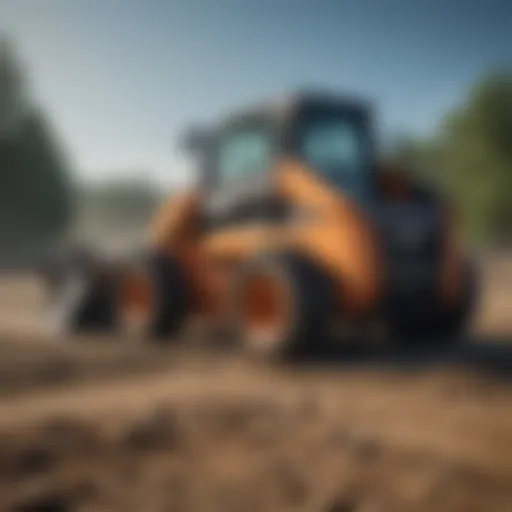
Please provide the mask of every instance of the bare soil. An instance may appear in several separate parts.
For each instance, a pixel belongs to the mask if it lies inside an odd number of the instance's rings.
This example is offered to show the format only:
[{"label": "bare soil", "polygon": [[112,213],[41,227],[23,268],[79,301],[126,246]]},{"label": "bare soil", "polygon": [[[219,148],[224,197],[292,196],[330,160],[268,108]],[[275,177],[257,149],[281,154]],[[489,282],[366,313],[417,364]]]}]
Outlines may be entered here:
[{"label": "bare soil", "polygon": [[217,511],[221,512],[270,511],[380,512],[397,511],[488,512],[512,510],[512,389],[509,383],[512,372],[512,264],[509,257],[497,255],[486,259],[483,298],[471,340],[452,350],[332,352],[322,360],[287,366],[256,365],[237,355],[183,347],[160,348],[122,339],[60,339],[47,333],[41,320],[39,290],[33,279],[10,276],[0,280],[0,511],[36,512],[83,511]]}]

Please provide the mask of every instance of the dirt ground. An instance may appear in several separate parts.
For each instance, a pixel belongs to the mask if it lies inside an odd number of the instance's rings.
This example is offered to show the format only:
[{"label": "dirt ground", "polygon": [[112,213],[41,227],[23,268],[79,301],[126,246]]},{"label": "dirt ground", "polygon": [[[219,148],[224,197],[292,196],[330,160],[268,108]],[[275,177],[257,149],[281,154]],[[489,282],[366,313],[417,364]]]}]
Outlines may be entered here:
[{"label": "dirt ground", "polygon": [[218,511],[423,512],[501,512],[512,510],[512,276],[512,258],[498,255],[485,259],[483,299],[470,341],[452,350],[334,352],[325,359],[293,366],[274,367],[251,364],[235,354],[213,353],[203,347],[162,349],[120,339],[68,340],[49,335],[41,321],[37,283],[28,278],[0,277],[0,512],[121,511]]}]

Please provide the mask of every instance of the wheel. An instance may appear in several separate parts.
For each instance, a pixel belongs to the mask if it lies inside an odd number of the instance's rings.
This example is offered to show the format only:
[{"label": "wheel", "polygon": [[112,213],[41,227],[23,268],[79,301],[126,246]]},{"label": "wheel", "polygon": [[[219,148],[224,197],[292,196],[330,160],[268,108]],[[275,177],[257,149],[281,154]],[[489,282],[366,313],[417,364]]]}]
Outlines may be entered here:
[{"label": "wheel", "polygon": [[464,270],[462,293],[459,301],[454,307],[443,311],[439,314],[437,326],[438,339],[448,342],[455,342],[462,339],[467,333],[469,325],[476,308],[478,298],[479,278],[477,268],[471,264],[467,263]]},{"label": "wheel", "polygon": [[73,333],[110,331],[115,328],[116,321],[115,306],[112,284],[108,270],[91,251],[81,248],[67,254],[61,259],[46,266],[42,273],[46,292],[46,313],[52,329],[57,332]]},{"label": "wheel", "polygon": [[162,342],[171,340],[176,337],[186,320],[188,307],[188,288],[184,271],[178,261],[163,253],[153,252],[143,258],[141,263],[127,270],[121,275],[118,285],[118,315],[121,326],[125,331],[148,339]]},{"label": "wheel", "polygon": [[445,346],[452,345],[460,341],[466,333],[476,304],[478,285],[478,279],[476,268],[467,263],[464,271],[462,292],[459,300],[454,307],[446,309],[437,304],[429,316],[415,321],[405,321],[401,319],[393,319],[391,329],[394,338],[400,345],[421,344],[428,344],[436,346]]},{"label": "wheel", "polygon": [[241,271],[235,287],[233,298],[234,321],[239,342],[248,353],[259,358],[273,359],[308,353],[321,347],[326,340],[328,323],[331,319],[334,305],[332,284],[328,278],[316,265],[305,258],[295,254],[283,253],[259,257],[247,263]]}]

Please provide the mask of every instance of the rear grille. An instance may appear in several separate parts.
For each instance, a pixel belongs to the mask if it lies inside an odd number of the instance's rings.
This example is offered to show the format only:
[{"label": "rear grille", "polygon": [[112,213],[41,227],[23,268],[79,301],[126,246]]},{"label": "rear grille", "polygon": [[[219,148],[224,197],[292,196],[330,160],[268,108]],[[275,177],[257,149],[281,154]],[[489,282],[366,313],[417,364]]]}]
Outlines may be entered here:
[{"label": "rear grille", "polygon": [[416,260],[431,261],[439,258],[441,247],[441,233],[437,226],[429,226],[420,226],[415,230],[408,233],[401,230],[397,227],[394,229],[387,229],[383,234],[383,243],[390,259],[407,260]]},{"label": "rear grille", "polygon": [[438,230],[430,230],[430,232],[417,233],[414,241],[409,243],[399,240],[390,233],[386,234],[383,244],[385,248],[387,295],[401,302],[429,300],[436,296],[437,288],[437,279],[441,258],[441,238]]},{"label": "rear grille", "polygon": [[439,212],[434,204],[418,204],[386,203],[381,205],[374,218],[381,231],[381,242],[385,261],[384,290],[384,307],[400,317],[421,315],[428,311],[437,301],[439,289],[438,278],[442,254],[442,233]]}]

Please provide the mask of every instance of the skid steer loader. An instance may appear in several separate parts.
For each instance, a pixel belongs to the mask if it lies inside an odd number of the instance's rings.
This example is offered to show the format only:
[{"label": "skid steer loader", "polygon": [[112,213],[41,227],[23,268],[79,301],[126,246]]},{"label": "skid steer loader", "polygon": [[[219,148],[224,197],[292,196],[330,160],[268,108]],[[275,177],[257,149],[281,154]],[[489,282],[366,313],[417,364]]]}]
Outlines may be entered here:
[{"label": "skid steer loader", "polygon": [[280,356],[319,347],[336,325],[368,326],[378,321],[392,339],[410,342],[425,339],[438,343],[456,339],[470,319],[475,293],[474,270],[459,240],[451,205],[438,193],[398,169],[385,168],[377,162],[371,107],[366,102],[342,96],[302,92],[237,112],[215,126],[189,131],[182,144],[195,158],[200,171],[199,183],[192,189],[172,199],[157,212],[150,228],[150,240],[141,261],[120,265],[82,254],[68,259],[52,286],[54,300],[62,305],[59,321],[70,330],[107,329],[132,329],[153,340],[174,340],[191,318],[201,317],[213,325],[229,326],[240,346],[254,354]]}]

